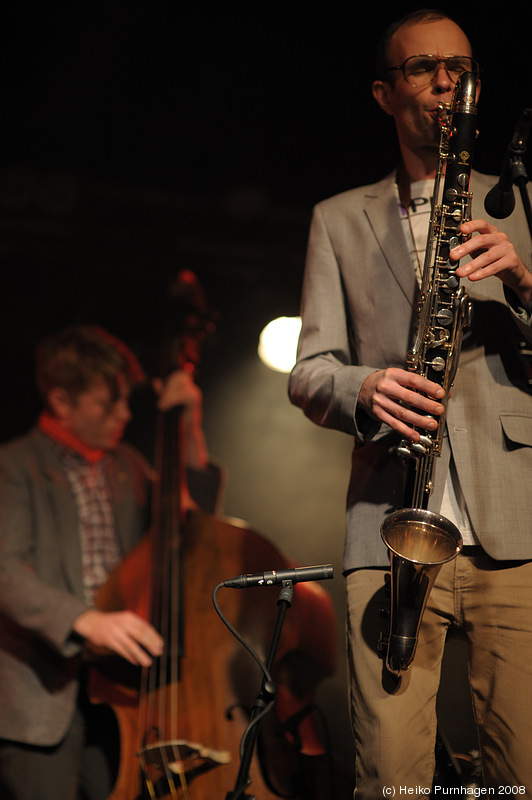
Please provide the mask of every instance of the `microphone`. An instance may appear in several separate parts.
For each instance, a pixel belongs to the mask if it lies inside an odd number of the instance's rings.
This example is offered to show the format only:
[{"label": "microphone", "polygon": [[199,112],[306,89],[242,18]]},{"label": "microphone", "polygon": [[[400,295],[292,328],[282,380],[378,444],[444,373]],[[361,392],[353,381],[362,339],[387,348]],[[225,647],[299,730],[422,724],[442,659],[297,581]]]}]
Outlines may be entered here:
[{"label": "microphone", "polygon": [[522,111],[512,139],[506,150],[498,183],[487,194],[484,203],[486,212],[491,216],[497,219],[507,218],[513,212],[515,205],[513,186],[516,178],[523,175],[521,157],[526,150],[526,143],[532,122],[532,108],[527,108]]},{"label": "microphone", "polygon": [[288,581],[294,584],[298,582],[331,579],[333,576],[333,567],[330,563],[329,565],[323,565],[280,570],[276,570],[255,574],[247,574],[235,577],[223,582],[223,586],[227,588],[244,588],[258,586],[269,586],[279,584]]}]

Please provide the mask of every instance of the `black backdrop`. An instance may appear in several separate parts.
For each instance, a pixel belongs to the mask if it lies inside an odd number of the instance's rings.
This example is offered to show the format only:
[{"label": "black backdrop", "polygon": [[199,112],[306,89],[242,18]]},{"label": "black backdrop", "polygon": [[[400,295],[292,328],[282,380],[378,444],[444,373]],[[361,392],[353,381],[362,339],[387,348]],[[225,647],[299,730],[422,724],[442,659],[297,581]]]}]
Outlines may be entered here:
[{"label": "black backdrop", "polygon": [[[223,6],[188,8],[185,3],[111,0],[107,2],[35,5],[16,4],[6,15],[2,34],[4,163],[29,163],[44,169],[67,169],[92,178],[109,179],[129,186],[158,188],[204,195],[242,184],[257,185],[273,193],[277,200],[306,204],[322,196],[373,178],[396,161],[388,128],[370,95],[375,40],[391,16],[370,4],[336,3],[325,12],[296,3],[279,10],[264,4],[249,11]],[[480,16],[471,4],[463,4],[455,16],[470,35],[484,71],[477,167],[496,170],[520,109],[530,104],[529,21],[496,5]],[[394,17],[423,4],[399,3],[394,5]]]}]

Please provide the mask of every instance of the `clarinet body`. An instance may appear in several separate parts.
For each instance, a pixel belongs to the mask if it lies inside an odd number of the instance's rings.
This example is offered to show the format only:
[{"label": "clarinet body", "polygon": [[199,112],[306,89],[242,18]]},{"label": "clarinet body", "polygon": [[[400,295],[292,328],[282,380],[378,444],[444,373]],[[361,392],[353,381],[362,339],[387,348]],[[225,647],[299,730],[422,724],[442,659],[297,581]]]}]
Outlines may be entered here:
[{"label": "clarinet body", "polygon": [[389,635],[381,640],[379,647],[386,650],[386,667],[397,676],[408,669],[414,658],[419,628],[431,588],[443,564],[455,558],[461,550],[462,538],[456,526],[444,517],[427,510],[436,461],[441,454],[448,397],[458,366],[463,330],[471,321],[472,306],[456,272],[459,262],[449,260],[449,252],[467,238],[460,231],[460,226],[472,217],[470,185],[472,157],[476,135],[476,82],[473,74],[465,71],[457,81],[451,103],[441,107],[440,123],[441,131],[439,154],[420,295],[417,330],[413,346],[406,358],[407,368],[440,385],[445,391],[441,402],[445,409],[434,432],[419,428],[420,442],[402,441],[397,453],[407,460],[409,472],[404,508],[387,516],[381,526],[381,536],[391,553],[391,599]]}]

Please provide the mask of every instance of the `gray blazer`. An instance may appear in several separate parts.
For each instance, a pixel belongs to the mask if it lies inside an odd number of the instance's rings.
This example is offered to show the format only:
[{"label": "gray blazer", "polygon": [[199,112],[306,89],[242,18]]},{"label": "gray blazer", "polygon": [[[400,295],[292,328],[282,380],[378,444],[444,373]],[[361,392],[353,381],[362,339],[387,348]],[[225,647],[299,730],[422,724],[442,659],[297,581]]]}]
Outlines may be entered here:
[{"label": "gray blazer", "polygon": [[[50,439],[35,430],[26,436],[0,448],[0,737],[39,746],[53,745],[59,742],[69,728],[79,688],[80,643],[71,637],[72,622],[84,609],[81,554],[75,501]],[[132,448],[122,444],[108,460],[108,475],[113,501],[118,541],[124,555],[138,542],[145,529],[147,518],[146,513],[151,473],[143,458]]]},{"label": "gray blazer", "polygon": [[[390,366],[403,366],[415,325],[416,280],[400,223],[394,189],[395,175],[391,175],[378,183],[343,193],[316,205],[312,219],[302,297],[302,325],[297,361],[289,380],[290,399],[315,423],[342,431],[356,437],[347,500],[347,524],[344,569],[388,565],[388,552],[380,540],[380,525],[386,513],[404,505],[404,469],[392,452],[399,438],[388,426],[377,424],[356,407],[361,384],[372,371]],[[439,511],[450,446],[476,535],[487,552],[496,559],[532,559],[532,506],[529,487],[532,474],[532,396],[516,386],[522,365],[510,346],[512,338],[532,340],[530,314],[517,307],[516,298],[506,297],[501,280],[495,277],[475,283],[463,281],[475,307],[473,326],[464,344],[459,368],[448,404],[446,449],[436,468],[436,484],[430,507]],[[493,222],[506,232],[527,266],[531,265],[531,241],[519,198],[509,220]],[[482,204],[485,194],[498,179],[473,173],[473,217],[487,217]]]}]

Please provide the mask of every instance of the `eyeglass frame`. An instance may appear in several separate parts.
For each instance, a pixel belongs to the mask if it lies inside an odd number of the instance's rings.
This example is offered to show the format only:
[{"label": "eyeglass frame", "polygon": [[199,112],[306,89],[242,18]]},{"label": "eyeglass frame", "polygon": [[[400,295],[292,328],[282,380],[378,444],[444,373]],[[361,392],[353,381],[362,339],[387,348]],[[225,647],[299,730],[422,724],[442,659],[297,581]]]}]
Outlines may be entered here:
[{"label": "eyeglass frame", "polygon": [[[458,55],[451,55],[439,57],[433,54],[427,53],[408,56],[401,65],[387,67],[386,70],[391,71],[400,70],[407,84],[415,88],[422,88],[432,82],[439,66],[446,64],[447,60],[464,58],[470,61],[477,81],[481,72],[480,65],[472,56]],[[408,61],[415,58],[427,58],[438,59],[434,75],[427,82],[421,86],[411,83],[406,76],[405,66]],[[453,80],[446,66],[443,66],[450,80],[455,84],[457,79]],[[431,73],[427,72],[427,75]]]}]

